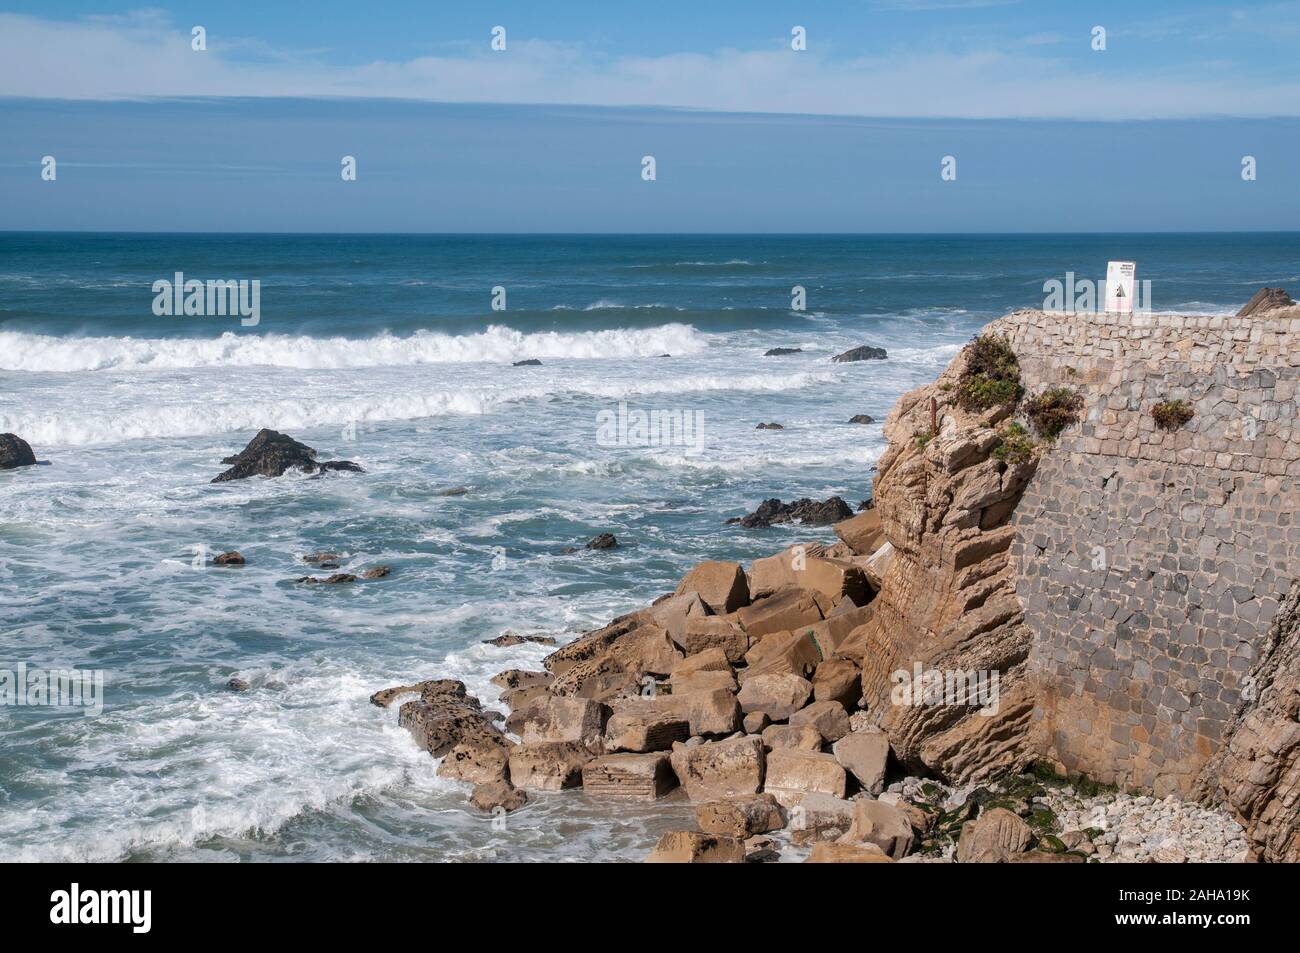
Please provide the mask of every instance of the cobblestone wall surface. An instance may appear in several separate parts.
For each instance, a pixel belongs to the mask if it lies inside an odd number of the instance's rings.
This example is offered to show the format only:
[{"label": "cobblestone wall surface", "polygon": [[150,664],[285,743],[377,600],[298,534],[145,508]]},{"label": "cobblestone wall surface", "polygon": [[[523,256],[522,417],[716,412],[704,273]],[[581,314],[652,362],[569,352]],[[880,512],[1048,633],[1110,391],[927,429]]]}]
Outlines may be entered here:
[{"label": "cobblestone wall surface", "polygon": [[[1153,789],[1157,795],[1191,792],[1199,769],[1220,746],[1238,703],[1251,695],[1250,677],[1273,619],[1300,566],[1300,434],[1296,427],[1300,364],[1300,308],[1246,318],[1156,315],[1116,316],[1016,312],[991,326],[1008,337],[1021,362],[1023,381],[1031,394],[1056,384],[1076,388],[1085,398],[1085,420],[1067,429],[1040,463],[1013,517],[1017,591],[1033,636],[1029,675],[1039,683],[1034,729],[1047,753],[1069,768],[1108,782]],[[1196,416],[1175,431],[1160,430],[1150,413],[1155,404],[1174,399],[1189,402]]]}]

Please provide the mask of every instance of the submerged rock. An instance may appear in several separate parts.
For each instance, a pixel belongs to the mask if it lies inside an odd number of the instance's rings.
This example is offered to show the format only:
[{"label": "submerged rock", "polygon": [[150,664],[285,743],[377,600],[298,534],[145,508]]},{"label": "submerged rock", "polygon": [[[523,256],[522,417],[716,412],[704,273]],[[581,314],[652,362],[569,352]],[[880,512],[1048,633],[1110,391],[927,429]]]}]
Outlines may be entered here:
[{"label": "submerged rock", "polygon": [[787,347],[776,347],[765,352],[764,356],[785,356],[795,354],[802,353],[802,349],[797,347],[793,348]]},{"label": "submerged rock", "polygon": [[355,582],[359,578],[355,575],[347,573],[335,573],[323,579],[312,576],[297,577],[296,582],[310,584],[330,584],[332,585]]},{"label": "submerged rock", "polygon": [[23,439],[12,433],[0,434],[0,470],[12,469],[25,466],[35,465],[37,461],[29,444]]},{"label": "submerged rock", "polygon": [[554,646],[558,643],[555,638],[548,636],[538,636],[520,635],[512,632],[508,632],[502,635],[492,639],[483,640],[483,644],[492,645],[498,647],[510,647],[528,643],[532,643],[549,646]]},{"label": "submerged rock", "polygon": [[569,555],[586,550],[604,550],[616,548],[619,544],[615,536],[609,533],[602,533],[588,542],[583,547],[566,547],[560,550],[560,554]]},{"label": "submerged rock", "polygon": [[882,348],[867,346],[860,346],[844,352],[832,358],[833,363],[854,362],[868,360],[882,360],[887,358],[887,351]]},{"label": "submerged rock", "polygon": [[780,430],[784,429],[782,424],[774,422],[768,422],[764,423],[760,422],[755,429],[759,430]]},{"label": "submerged rock", "polygon": [[527,366],[542,366],[542,362],[538,359],[527,359],[525,360],[517,361],[512,364],[516,367]]},{"label": "submerged rock", "polygon": [[345,460],[317,462],[315,450],[284,434],[263,428],[240,453],[223,459],[222,463],[229,465],[228,469],[213,479],[212,483],[227,482],[257,475],[279,477],[292,468],[307,473],[319,473],[331,470],[344,470],[364,472],[359,465]]},{"label": "submerged rock", "polygon": [[867,414],[859,414],[854,416],[847,422],[851,424],[871,424],[875,422],[875,419],[871,416]]},{"label": "submerged rock", "polygon": [[243,566],[246,562],[245,558],[237,551],[228,551],[213,558],[213,565]]}]

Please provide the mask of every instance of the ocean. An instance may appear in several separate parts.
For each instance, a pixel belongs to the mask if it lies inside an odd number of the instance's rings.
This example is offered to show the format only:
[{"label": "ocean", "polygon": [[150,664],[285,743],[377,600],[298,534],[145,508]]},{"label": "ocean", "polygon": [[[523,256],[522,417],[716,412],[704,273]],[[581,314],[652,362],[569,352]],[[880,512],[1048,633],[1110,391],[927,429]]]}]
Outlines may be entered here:
[{"label": "ocean", "polygon": [[[661,832],[690,822],[687,804],[611,807],[577,793],[542,796],[496,824],[468,807],[465,787],[436,777],[436,762],[367,697],[379,688],[431,677],[459,677],[486,703],[498,697],[489,677],[508,667],[536,668],[549,648],[483,644],[506,631],[567,639],[667,592],[701,558],[755,559],[798,540],[830,538],[829,528],[725,526],[769,497],[869,498],[873,464],[885,447],[880,424],[900,393],[933,379],[983,323],[1016,308],[1042,306],[1044,281],[1104,277],[1107,259],[1135,260],[1157,312],[1234,313],[1260,286],[1300,284],[1300,234],[933,236],[568,236],[164,235],[0,232],[0,430],[23,436],[47,465],[0,473],[0,670],[77,668],[104,672],[104,712],[0,705],[0,860],[641,860]],[[356,460],[367,472],[209,483],[261,427],[284,431],[330,458]],[[260,281],[259,323],[245,327],[237,316],[155,315],[153,282],[185,278]],[[602,436],[601,421],[639,412],[673,415],[699,426],[692,439],[647,446]],[[388,578],[345,586],[301,586],[304,553],[340,551],[344,571],[388,564]],[[834,364],[830,357],[858,344],[887,348],[887,360]],[[235,549],[246,566],[195,568],[195,554]],[[565,552],[604,531],[619,538],[616,550]],[[791,309],[793,286],[805,289],[806,310]],[[226,688],[233,675],[251,683],[246,693]],[[801,348],[791,356],[764,357],[771,347]]]}]

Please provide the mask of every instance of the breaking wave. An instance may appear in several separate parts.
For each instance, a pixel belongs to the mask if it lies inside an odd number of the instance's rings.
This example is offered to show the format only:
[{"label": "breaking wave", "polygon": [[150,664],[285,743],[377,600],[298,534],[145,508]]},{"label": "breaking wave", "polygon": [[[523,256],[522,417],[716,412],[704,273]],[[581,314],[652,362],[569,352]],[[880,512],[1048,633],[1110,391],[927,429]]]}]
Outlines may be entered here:
[{"label": "breaking wave", "polygon": [[574,333],[554,332],[526,333],[495,325],[479,333],[458,336],[423,330],[404,337],[385,334],[363,339],[277,335],[247,335],[227,332],[216,338],[59,337],[18,332],[0,332],[0,370],[43,372],[79,372],[123,369],[268,366],[302,369],[321,369],[454,363],[504,363],[531,358],[578,359],[651,357],[666,353],[685,355],[699,353],[707,347],[708,337],[685,323],[642,329],[617,329]]}]

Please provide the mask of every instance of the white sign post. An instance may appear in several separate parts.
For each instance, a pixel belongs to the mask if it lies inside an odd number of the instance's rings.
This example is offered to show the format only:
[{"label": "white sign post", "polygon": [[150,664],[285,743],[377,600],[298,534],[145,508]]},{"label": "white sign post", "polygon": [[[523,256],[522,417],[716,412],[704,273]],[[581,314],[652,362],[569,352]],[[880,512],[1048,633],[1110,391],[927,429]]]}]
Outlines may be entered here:
[{"label": "white sign post", "polygon": [[1133,303],[1135,288],[1135,262],[1110,261],[1107,268],[1106,289],[1106,312],[1127,313],[1131,314],[1134,307]]}]

